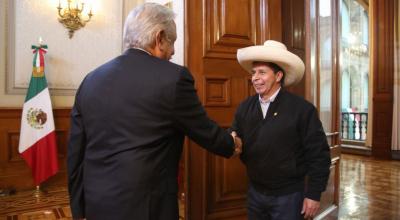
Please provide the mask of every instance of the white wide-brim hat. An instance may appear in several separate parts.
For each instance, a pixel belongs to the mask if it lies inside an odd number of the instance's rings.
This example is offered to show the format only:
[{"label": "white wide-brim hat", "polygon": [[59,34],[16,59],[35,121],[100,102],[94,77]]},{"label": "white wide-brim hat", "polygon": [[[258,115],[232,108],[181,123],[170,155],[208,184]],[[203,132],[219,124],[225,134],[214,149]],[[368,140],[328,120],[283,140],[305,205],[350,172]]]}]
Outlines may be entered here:
[{"label": "white wide-brim hat", "polygon": [[272,40],[267,40],[264,45],[252,46],[240,49],[238,49],[237,54],[237,58],[239,63],[244,69],[250,73],[252,72],[252,66],[254,62],[269,62],[274,63],[283,69],[285,73],[284,85],[288,86],[297,84],[302,79],[305,70],[305,66],[302,60],[296,55],[288,51],[285,45],[280,42]]}]

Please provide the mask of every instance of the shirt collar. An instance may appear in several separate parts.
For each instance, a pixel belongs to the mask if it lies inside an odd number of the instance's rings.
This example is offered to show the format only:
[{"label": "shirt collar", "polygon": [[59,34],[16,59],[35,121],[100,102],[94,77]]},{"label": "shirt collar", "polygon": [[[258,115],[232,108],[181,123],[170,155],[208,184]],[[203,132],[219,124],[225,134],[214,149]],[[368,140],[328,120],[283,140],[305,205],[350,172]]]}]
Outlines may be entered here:
[{"label": "shirt collar", "polygon": [[146,50],[141,48],[135,47],[132,48],[135,49],[140,50],[147,53],[148,54],[152,56],[152,54]]},{"label": "shirt collar", "polygon": [[259,94],[259,99],[260,103],[264,104],[272,102],[274,102],[275,98],[276,98],[281,88],[280,86],[277,91],[270,97],[268,97],[270,98],[266,100],[262,99],[260,95]]}]

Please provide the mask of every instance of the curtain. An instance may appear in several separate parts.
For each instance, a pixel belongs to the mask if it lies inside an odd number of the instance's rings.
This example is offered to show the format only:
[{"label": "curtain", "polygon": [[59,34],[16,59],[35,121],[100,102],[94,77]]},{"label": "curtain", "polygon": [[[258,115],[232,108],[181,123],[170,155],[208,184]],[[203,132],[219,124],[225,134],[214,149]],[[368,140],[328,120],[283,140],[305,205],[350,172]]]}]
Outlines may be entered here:
[{"label": "curtain", "polygon": [[400,46],[400,29],[399,27],[400,23],[399,10],[400,10],[398,1],[396,0],[395,3],[395,19],[394,26],[395,24],[394,49],[394,86],[393,90],[394,94],[393,120],[392,135],[392,150],[400,150],[400,58],[400,50],[399,52]]}]

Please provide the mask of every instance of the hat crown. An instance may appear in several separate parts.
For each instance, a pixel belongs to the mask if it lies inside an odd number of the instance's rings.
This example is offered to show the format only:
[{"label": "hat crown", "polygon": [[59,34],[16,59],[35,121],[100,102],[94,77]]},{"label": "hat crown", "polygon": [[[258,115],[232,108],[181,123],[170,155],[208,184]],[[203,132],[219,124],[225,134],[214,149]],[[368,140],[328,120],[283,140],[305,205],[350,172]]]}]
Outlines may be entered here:
[{"label": "hat crown", "polygon": [[287,50],[287,47],[282,43],[277,41],[271,40],[267,40],[266,42],[265,40],[264,46],[267,47],[273,47],[278,49]]},{"label": "hat crown", "polygon": [[253,64],[255,61],[260,62],[269,62],[274,63],[283,69],[285,74],[284,84],[287,86],[296,84],[301,80],[304,74],[305,66],[302,60],[295,54],[289,51],[286,46],[282,43],[277,41],[271,40],[266,40],[263,45],[259,45],[251,46],[237,50],[237,58],[241,66],[250,73],[252,72]]}]

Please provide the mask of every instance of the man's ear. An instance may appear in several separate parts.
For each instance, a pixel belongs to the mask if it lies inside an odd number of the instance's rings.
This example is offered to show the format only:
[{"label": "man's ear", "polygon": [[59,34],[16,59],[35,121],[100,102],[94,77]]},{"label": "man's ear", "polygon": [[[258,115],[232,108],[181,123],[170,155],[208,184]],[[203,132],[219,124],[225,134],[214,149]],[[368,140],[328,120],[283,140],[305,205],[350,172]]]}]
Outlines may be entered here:
[{"label": "man's ear", "polygon": [[165,39],[164,40],[165,36],[165,32],[166,31],[162,30],[158,32],[157,32],[156,36],[155,45],[160,51],[163,51],[163,42]]},{"label": "man's ear", "polygon": [[280,82],[282,80],[283,76],[283,72],[282,71],[278,71],[276,74],[277,78],[276,77],[276,82]]}]

